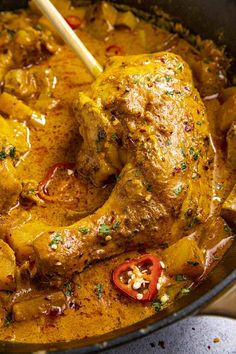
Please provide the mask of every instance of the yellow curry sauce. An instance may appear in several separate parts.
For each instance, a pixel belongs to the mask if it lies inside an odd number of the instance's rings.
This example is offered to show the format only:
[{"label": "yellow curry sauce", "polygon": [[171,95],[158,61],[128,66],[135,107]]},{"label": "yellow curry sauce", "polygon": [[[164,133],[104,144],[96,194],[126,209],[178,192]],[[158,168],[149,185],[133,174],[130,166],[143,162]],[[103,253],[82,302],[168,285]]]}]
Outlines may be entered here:
[{"label": "yellow curry sauce", "polygon": [[[46,281],[35,273],[32,235],[40,235],[43,230],[50,230],[54,227],[71,225],[102,206],[115,186],[117,180],[113,179],[100,186],[95,186],[88,175],[76,172],[73,166],[66,173],[61,171],[54,175],[56,181],[47,187],[54,199],[40,196],[39,184],[45,177],[52,166],[59,163],[75,163],[82,144],[75,106],[79,92],[89,93],[93,79],[71,49],[62,43],[47,21],[34,9],[0,15],[1,30],[0,37],[0,71],[3,88],[0,98],[1,126],[9,122],[0,135],[1,152],[0,163],[10,165],[0,170],[1,179],[8,177],[6,172],[14,168],[15,175],[11,182],[19,192],[15,201],[12,190],[6,186],[0,186],[1,199],[0,236],[4,243],[0,245],[7,264],[15,256],[4,251],[6,242],[13,249],[17,260],[14,277],[4,286],[0,268],[0,340],[43,343],[84,338],[105,333],[138,322],[167,307],[178,297],[189,293],[191,288],[215,266],[232,243],[233,239],[230,227],[219,215],[223,214],[228,223],[233,224],[235,217],[235,131],[236,89],[228,87],[226,75],[228,62],[223,53],[210,41],[202,41],[197,36],[195,48],[179,36],[136,17],[129,12],[119,13],[110,5],[103,3],[96,6],[72,8],[68,1],[54,0],[55,4],[65,17],[74,16],[79,18],[79,28],[75,30],[87,47],[102,65],[113,55],[128,55],[166,51],[178,54],[187,62],[192,70],[195,84],[199,91],[207,110],[213,148],[209,150],[204,167],[209,178],[206,182],[205,193],[199,203],[202,208],[196,216],[188,205],[183,214],[187,226],[180,235],[181,221],[177,227],[176,237],[154,249],[148,247],[144,252],[158,255],[165,265],[163,283],[154,302],[142,304],[134,301],[119,292],[111,281],[111,275],[114,268],[127,259],[139,257],[143,250],[128,252],[92,264],[80,273],[61,281]],[[187,168],[183,160],[173,174],[184,173]],[[190,150],[190,157],[197,161],[196,151]],[[13,53],[11,58],[4,48],[9,45]],[[191,179],[198,179],[198,172],[192,172]],[[166,82],[172,81],[171,75],[165,75]],[[7,133],[11,138],[4,140]],[[196,232],[194,237],[186,238]],[[0,267],[4,267],[3,260]]]}]

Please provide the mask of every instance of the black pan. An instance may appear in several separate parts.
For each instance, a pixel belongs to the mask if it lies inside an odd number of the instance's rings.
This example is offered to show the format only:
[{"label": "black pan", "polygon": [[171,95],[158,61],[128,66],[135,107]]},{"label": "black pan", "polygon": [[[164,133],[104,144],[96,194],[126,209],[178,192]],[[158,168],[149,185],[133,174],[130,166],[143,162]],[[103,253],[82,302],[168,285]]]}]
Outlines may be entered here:
[{"label": "black pan", "polygon": [[[220,263],[190,296],[183,297],[168,309],[134,325],[104,335],[78,341],[63,343],[39,344],[26,344],[7,342],[0,342],[0,352],[5,353],[30,353],[38,351],[55,351],[62,354],[75,354],[90,353],[117,346],[141,337],[171,324],[191,314],[197,313],[202,308],[211,302],[218,296],[222,296],[222,292],[227,291],[236,281],[236,241]],[[236,0],[155,0],[143,0],[143,2],[136,0],[119,1],[117,3],[124,3],[133,7],[152,13],[154,5],[160,5],[163,10],[170,13],[174,17],[195,33],[201,34],[203,38],[212,38],[219,44],[226,44],[228,53],[236,58]],[[18,8],[26,4],[26,0],[0,0],[0,9],[4,10],[9,9]],[[228,313],[236,316],[236,302],[233,302],[233,306]]]}]

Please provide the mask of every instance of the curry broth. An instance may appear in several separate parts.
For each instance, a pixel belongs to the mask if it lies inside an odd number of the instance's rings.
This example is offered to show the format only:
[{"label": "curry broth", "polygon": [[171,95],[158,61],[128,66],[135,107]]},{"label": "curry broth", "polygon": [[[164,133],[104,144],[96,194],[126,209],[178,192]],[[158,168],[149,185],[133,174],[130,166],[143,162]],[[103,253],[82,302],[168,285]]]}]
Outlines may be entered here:
[{"label": "curry broth", "polygon": [[[155,313],[155,308],[149,304],[144,305],[131,300],[120,293],[111,282],[111,274],[114,267],[130,257],[134,258],[140,255],[140,251],[123,254],[88,267],[85,271],[75,276],[72,283],[66,283],[62,287],[66,295],[69,308],[65,309],[62,316],[57,316],[52,313],[48,316],[39,316],[35,319],[17,322],[6,321],[7,312],[3,313],[3,324],[0,330],[0,340],[43,343],[77,339],[101,334],[130,325],[146,318]],[[73,104],[77,97],[79,91],[88,92],[93,79],[73,52],[57,38],[58,46],[56,53],[38,62],[35,66],[37,70],[51,70],[53,74],[53,85],[49,95],[25,98],[25,102],[33,109],[46,114],[46,125],[38,129],[30,129],[30,148],[17,166],[17,174],[21,180],[32,184],[32,189],[37,189],[37,185],[44,177],[51,166],[63,162],[75,163],[81,141],[78,124],[73,111]],[[108,48],[116,45],[121,55],[148,53],[154,51],[171,50],[184,55],[185,60],[189,57],[190,66],[194,61],[195,50],[183,39],[140,19],[133,30],[125,26],[117,26],[103,38],[99,38],[91,23],[85,20],[86,8],[71,8],[68,1],[53,1],[65,17],[73,15],[81,18],[81,27],[76,32],[102,66],[110,55]],[[24,198],[10,211],[8,223],[21,223],[37,220],[50,225],[62,226],[72,224],[87,214],[83,210],[87,208],[88,215],[95,205],[95,209],[102,205],[109,195],[114,185],[114,181],[101,188],[95,186],[84,176],[76,176],[85,189],[84,196],[86,201],[79,206],[79,210],[68,209],[59,203],[35,202],[34,199]],[[235,183],[232,168],[223,168],[225,156],[218,147],[220,143],[215,137],[212,129],[214,143],[218,152],[215,168],[212,215],[219,215],[222,204]],[[204,77],[197,78],[197,87],[203,87],[202,96],[214,95],[226,85],[226,73],[227,63],[220,51],[215,48],[215,58],[210,59],[214,70],[209,79],[210,83],[204,82]],[[200,235],[198,241],[203,244],[207,254],[214,248],[215,260],[209,256],[205,274],[214,266],[233,241],[228,230],[219,223],[220,233],[209,238]],[[30,10],[25,10],[14,15],[1,13],[1,21],[6,21],[10,27],[14,28],[41,23],[42,27],[49,24],[38,14],[32,14]],[[181,282],[169,278],[170,284],[168,295],[171,303],[181,290],[190,288],[193,281],[185,279]],[[210,116],[214,116],[218,102],[217,98],[207,99],[205,101]],[[167,250],[149,250],[165,259]],[[218,57],[222,62],[219,79],[219,68],[212,64],[217,62]],[[196,50],[202,64],[205,54]],[[3,294],[3,302],[7,303],[9,294]],[[23,286],[18,292],[19,297],[24,290]],[[195,71],[198,70],[199,61],[195,66]],[[37,286],[31,286],[37,292]],[[160,296],[167,292],[160,291]]]}]

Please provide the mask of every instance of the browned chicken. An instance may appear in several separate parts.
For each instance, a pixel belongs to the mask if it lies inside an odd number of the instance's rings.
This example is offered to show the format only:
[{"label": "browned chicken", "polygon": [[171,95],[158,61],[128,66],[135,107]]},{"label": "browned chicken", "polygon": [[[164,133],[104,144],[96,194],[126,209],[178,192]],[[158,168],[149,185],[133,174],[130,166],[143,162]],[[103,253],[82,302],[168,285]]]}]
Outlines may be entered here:
[{"label": "browned chicken", "polygon": [[205,220],[209,213],[211,194],[211,170],[212,152],[208,134],[208,128],[204,106],[197,91],[194,87],[191,72],[187,64],[177,55],[163,52],[158,54],[118,57],[110,59],[103,74],[92,84],[90,96],[80,93],[75,108],[83,141],[77,162],[77,170],[89,178],[97,185],[103,185],[114,175],[117,179],[117,183],[105,204],[93,214],[68,227],[53,228],[39,236],[34,242],[37,263],[37,269],[40,274],[49,278],[70,276],[75,272],[81,272],[86,266],[94,261],[107,258],[125,251],[153,246],[159,247],[166,242],[170,244],[193,231],[196,224]]}]

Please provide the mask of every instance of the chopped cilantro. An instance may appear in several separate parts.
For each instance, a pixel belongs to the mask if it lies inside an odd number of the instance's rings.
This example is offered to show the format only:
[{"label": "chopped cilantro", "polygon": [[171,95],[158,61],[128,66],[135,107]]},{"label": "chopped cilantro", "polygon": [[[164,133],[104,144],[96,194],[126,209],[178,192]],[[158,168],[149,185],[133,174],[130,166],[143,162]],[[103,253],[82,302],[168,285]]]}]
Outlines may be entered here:
[{"label": "chopped cilantro", "polygon": [[187,166],[185,162],[181,162],[181,165],[180,163],[182,171],[185,172],[187,168]]},{"label": "chopped cilantro", "polygon": [[30,188],[28,191],[28,194],[31,195],[35,195],[36,193],[35,189],[34,188]]},{"label": "chopped cilantro", "polygon": [[173,80],[173,79],[170,75],[166,75],[165,78],[166,81],[169,82]]},{"label": "chopped cilantro", "polygon": [[66,297],[70,297],[73,296],[73,289],[72,284],[71,282],[67,282],[64,286],[65,290],[65,293]]},{"label": "chopped cilantro", "polygon": [[88,228],[84,227],[79,227],[79,231],[83,234],[85,235],[89,233],[90,231]]},{"label": "chopped cilantro", "polygon": [[187,261],[188,264],[192,266],[198,266],[199,264],[199,262],[195,261]]},{"label": "chopped cilantro", "polygon": [[99,284],[96,284],[95,288],[95,292],[97,296],[97,297],[100,301],[101,297],[102,299],[104,288],[103,284],[97,283]]},{"label": "chopped cilantro", "polygon": [[12,313],[10,312],[8,312],[5,317],[4,319],[3,326],[6,327],[7,327],[11,324],[12,320]]},{"label": "chopped cilantro", "polygon": [[153,187],[152,184],[148,184],[146,189],[148,192],[152,192],[153,191]]},{"label": "chopped cilantro", "polygon": [[14,147],[10,147],[9,151],[9,155],[13,160],[15,158],[16,152],[16,148]]},{"label": "chopped cilantro", "polygon": [[179,63],[176,65],[176,69],[182,72],[183,68],[184,67],[182,63]]},{"label": "chopped cilantro", "polygon": [[0,151],[0,161],[2,161],[8,157],[6,156],[8,156],[4,150]]},{"label": "chopped cilantro", "polygon": [[194,153],[194,148],[192,147],[190,147],[189,151],[190,155],[193,155]]},{"label": "chopped cilantro", "polygon": [[190,290],[191,289],[183,288],[181,290],[181,294],[184,295],[185,295],[189,294]]},{"label": "chopped cilantro", "polygon": [[160,248],[163,249],[165,249],[169,247],[169,245],[166,241],[165,243],[160,244]]},{"label": "chopped cilantro", "polygon": [[109,226],[105,224],[102,224],[99,228],[99,234],[103,234],[107,235],[110,234],[111,230]]},{"label": "chopped cilantro", "polygon": [[109,140],[113,141],[117,141],[118,137],[116,133],[114,133],[111,135],[111,139]]},{"label": "chopped cilantro", "polygon": [[56,233],[51,236],[53,236],[49,245],[52,248],[50,249],[56,250],[58,246],[59,243],[62,242],[62,238],[60,233],[56,232]]},{"label": "chopped cilantro", "polygon": [[121,223],[120,221],[116,221],[112,226],[112,229],[115,230],[116,230],[120,227]]},{"label": "chopped cilantro", "polygon": [[156,312],[159,312],[163,310],[164,309],[165,309],[167,303],[167,299],[166,301],[157,300],[154,300],[152,303],[152,307],[154,308]]},{"label": "chopped cilantro", "polygon": [[185,281],[186,279],[186,277],[182,274],[178,274],[175,276],[175,280],[178,281]]},{"label": "chopped cilantro", "polygon": [[184,148],[181,148],[181,152],[184,157],[186,157],[186,152]]},{"label": "chopped cilantro", "polygon": [[165,91],[165,94],[171,96],[173,96],[175,92],[176,91]]},{"label": "chopped cilantro", "polygon": [[42,31],[43,29],[42,25],[39,23],[38,23],[33,27],[38,31]]},{"label": "chopped cilantro", "polygon": [[179,185],[173,189],[173,192],[177,195],[179,195],[183,190],[183,189],[182,185]]}]

